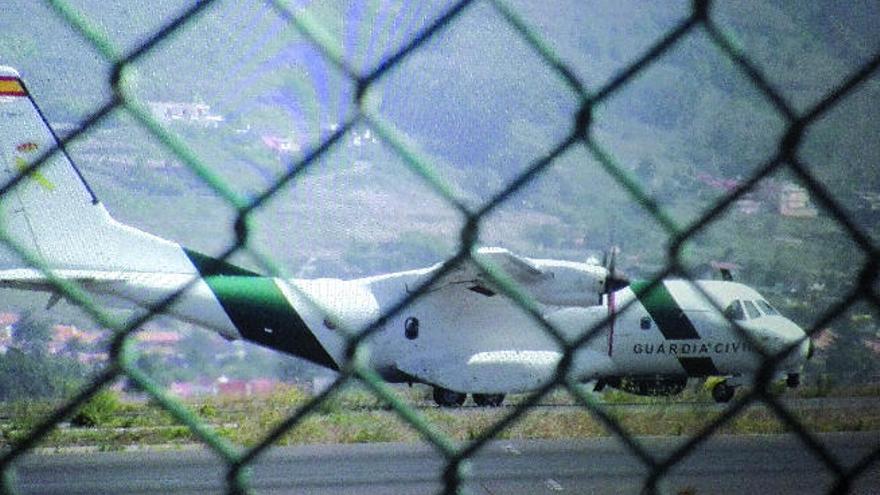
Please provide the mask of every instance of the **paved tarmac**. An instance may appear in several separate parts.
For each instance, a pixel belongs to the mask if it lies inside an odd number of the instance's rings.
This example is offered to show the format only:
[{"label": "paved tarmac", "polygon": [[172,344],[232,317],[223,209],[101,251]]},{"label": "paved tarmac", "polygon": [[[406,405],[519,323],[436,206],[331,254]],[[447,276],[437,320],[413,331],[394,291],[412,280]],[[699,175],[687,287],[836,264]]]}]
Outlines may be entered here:
[{"label": "paved tarmac", "polygon": [[[257,493],[357,494],[414,494],[437,493],[441,488],[442,458],[429,446],[421,444],[371,444],[367,445],[326,445],[273,448],[253,467],[252,485]],[[612,438],[564,441],[492,441],[472,460],[467,487],[476,494],[639,493],[648,470]],[[202,449],[188,449],[173,451],[99,453],[31,454],[19,463],[17,488],[24,493],[44,494],[155,493],[220,493],[225,491],[225,468],[216,456]],[[790,435],[713,437],[670,471],[665,484],[671,493],[721,494],[748,493],[810,494],[828,492],[836,478],[800,440]],[[880,432],[817,434],[843,468],[848,469],[873,452],[875,461],[854,481],[852,493],[876,494],[880,485]],[[653,456],[664,456],[687,438],[640,438]]]}]

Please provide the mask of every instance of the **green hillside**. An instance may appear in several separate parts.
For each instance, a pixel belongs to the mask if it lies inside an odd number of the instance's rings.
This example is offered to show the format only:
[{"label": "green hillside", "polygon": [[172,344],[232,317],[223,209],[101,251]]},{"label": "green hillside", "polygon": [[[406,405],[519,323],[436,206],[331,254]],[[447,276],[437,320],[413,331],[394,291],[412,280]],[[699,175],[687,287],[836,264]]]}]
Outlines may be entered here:
[{"label": "green hillside", "polygon": [[[272,8],[259,3],[218,2],[137,61],[128,95],[141,104],[158,101],[203,103],[224,119],[217,128],[168,122],[162,125],[182,139],[210,169],[246,198],[267,189],[299,157],[354,112],[352,82]],[[537,159],[549,152],[571,131],[579,99],[489,3],[474,2],[453,22],[374,85],[380,113],[416,144],[467,205],[480,206]],[[679,224],[686,227],[726,192],[722,186],[747,177],[774,154],[786,129],[785,119],[701,28],[694,30],[597,107],[591,136]],[[253,246],[275,258],[288,273],[312,276],[353,276],[424,265],[455,250],[463,220],[363,125],[255,213]],[[668,234],[610,178],[582,145],[565,152],[548,170],[487,217],[480,232],[484,243],[504,245],[528,255],[582,259],[616,244],[622,246],[624,270],[647,277],[666,264]],[[778,213],[778,190],[796,177],[782,171],[765,180],[749,199],[758,203],[757,213],[744,214],[733,208],[689,242],[682,261],[698,275],[711,259],[741,264],[741,277],[782,297],[817,298],[803,319],[812,319],[855,282],[862,256],[821,204],[816,219],[781,217]],[[714,21],[797,111],[807,110],[880,50],[877,5],[815,2],[717,3],[711,13]],[[235,212],[131,118],[118,111],[69,149],[116,217],[205,252],[220,252],[231,243]],[[591,92],[599,90],[687,16],[690,2],[510,2],[513,7]],[[74,126],[109,98],[109,64],[49,7],[39,2],[14,0],[0,14],[0,62],[19,68],[52,122]],[[880,121],[877,117],[880,85],[875,75],[809,129],[798,154],[865,232],[877,239],[878,215],[863,198],[880,190]],[[288,2],[317,19],[354,71],[369,72],[445,10],[442,2],[365,1],[361,2]],[[119,4],[82,0],[74,5],[125,54],[187,4],[179,1]],[[301,150],[288,157],[266,147],[264,136],[291,138]],[[816,295],[805,290],[819,282],[826,288]]]}]

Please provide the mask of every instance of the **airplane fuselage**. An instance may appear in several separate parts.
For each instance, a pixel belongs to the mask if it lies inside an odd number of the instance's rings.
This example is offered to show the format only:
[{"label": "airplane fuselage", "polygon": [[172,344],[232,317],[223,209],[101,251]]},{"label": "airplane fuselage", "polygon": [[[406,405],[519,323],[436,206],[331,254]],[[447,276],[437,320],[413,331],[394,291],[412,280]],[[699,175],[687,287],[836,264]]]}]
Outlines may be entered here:
[{"label": "airplane fuselage", "polygon": [[[801,340],[801,348],[782,363],[778,373],[796,372],[802,364],[807,346],[802,330],[779,314],[761,314],[736,321],[739,329],[719,310],[735,301],[764,302],[764,298],[751,288],[734,282],[666,280],[646,294],[644,284],[636,283],[615,293],[614,315],[611,319],[608,301],[601,305],[578,307],[544,306],[543,318],[570,342],[595,329],[595,335],[576,351],[571,374],[585,380],[603,377],[640,376],[696,377],[753,374],[761,362],[760,349],[773,354]],[[210,275],[133,274],[127,281],[88,287],[96,293],[150,307],[186,285],[191,284],[168,312],[178,318],[212,329],[229,339],[242,338],[337,369],[345,362],[346,335],[354,335],[376,324],[382,315],[403,298],[430,268],[346,281],[335,279],[287,280],[246,274]],[[365,341],[369,364],[385,379],[394,382],[424,382],[458,387],[460,392],[481,393],[524,392],[538,387],[553,377],[563,350],[541,324],[503,295],[445,288],[431,298],[417,298],[412,304],[377,326]],[[445,357],[458,364],[454,371],[468,378],[447,381],[441,364]],[[427,365],[424,373],[416,373],[421,360]],[[497,363],[499,357],[509,361],[506,366]],[[474,356],[486,356],[489,366]],[[701,288],[716,304],[709,301],[697,288]],[[462,363],[458,356],[470,356]]]}]

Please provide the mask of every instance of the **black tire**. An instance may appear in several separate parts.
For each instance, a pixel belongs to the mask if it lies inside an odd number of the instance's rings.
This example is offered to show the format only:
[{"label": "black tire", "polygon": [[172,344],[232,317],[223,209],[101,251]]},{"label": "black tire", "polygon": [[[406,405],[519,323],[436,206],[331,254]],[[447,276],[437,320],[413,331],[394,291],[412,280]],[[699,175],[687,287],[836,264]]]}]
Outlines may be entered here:
[{"label": "black tire", "polygon": [[786,384],[788,388],[797,388],[800,384],[800,375],[797,373],[792,373],[787,376],[786,380]]},{"label": "black tire", "polygon": [[474,401],[476,405],[483,407],[499,407],[503,403],[505,396],[504,394],[473,394],[472,396]]},{"label": "black tire", "polygon": [[466,394],[457,392],[440,387],[435,386],[433,389],[433,400],[441,407],[460,407],[465,401],[467,396]]},{"label": "black tire", "polygon": [[735,391],[734,387],[730,386],[725,382],[720,382],[713,387],[712,392],[712,396],[716,403],[727,403],[733,398]]}]

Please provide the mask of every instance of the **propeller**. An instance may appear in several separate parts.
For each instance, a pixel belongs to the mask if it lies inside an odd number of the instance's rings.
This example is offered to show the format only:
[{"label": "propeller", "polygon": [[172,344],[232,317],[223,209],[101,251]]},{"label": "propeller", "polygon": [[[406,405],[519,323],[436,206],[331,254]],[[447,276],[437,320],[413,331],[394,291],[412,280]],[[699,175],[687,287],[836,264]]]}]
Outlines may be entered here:
[{"label": "propeller", "polygon": [[615,292],[629,285],[629,278],[624,274],[617,271],[616,264],[617,253],[621,250],[617,246],[613,246],[603,254],[603,265],[606,269],[606,276],[602,294],[600,294],[600,305],[602,295],[608,295],[607,303],[609,322],[608,355],[612,356],[614,327],[616,313],[616,301]]},{"label": "propeller", "polygon": [[602,264],[606,271],[606,276],[603,288],[603,292],[600,295],[600,305],[602,296],[607,295],[611,296],[614,292],[629,286],[630,282],[629,277],[625,274],[617,270],[616,265],[617,254],[620,250],[617,246],[613,246],[603,254]]}]

